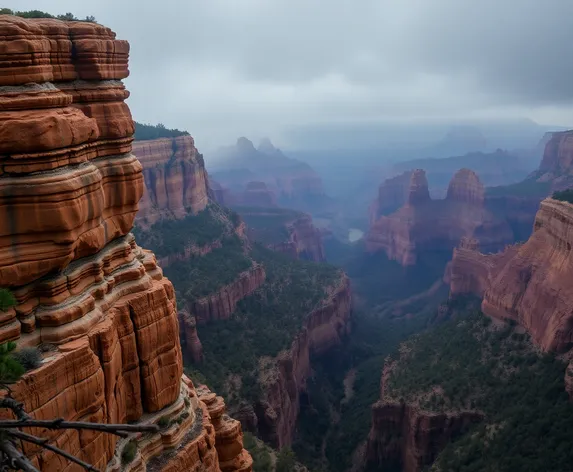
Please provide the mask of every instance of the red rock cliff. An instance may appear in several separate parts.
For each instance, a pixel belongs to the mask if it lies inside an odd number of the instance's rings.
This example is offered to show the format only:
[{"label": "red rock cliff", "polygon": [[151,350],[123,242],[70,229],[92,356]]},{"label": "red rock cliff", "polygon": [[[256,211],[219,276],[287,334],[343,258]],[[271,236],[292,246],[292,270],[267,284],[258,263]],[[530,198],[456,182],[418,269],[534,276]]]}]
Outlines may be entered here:
[{"label": "red rock cliff", "polygon": [[384,367],[381,382],[381,399],[372,406],[372,425],[368,436],[366,454],[366,460],[372,466],[376,465],[383,470],[400,470],[404,472],[420,472],[433,463],[439,453],[454,437],[473,423],[481,419],[481,415],[474,412],[435,413],[423,410],[417,405],[404,403],[388,395],[386,385],[392,373],[392,364],[387,362]]},{"label": "red rock cliff", "polygon": [[399,175],[385,180],[384,183],[379,186],[377,199],[374,202],[370,209],[370,224],[373,224],[380,216],[387,215],[396,211],[406,203],[409,194],[412,171],[406,171]]},{"label": "red rock cliff", "polygon": [[133,152],[143,165],[143,173],[145,181],[145,191],[141,201],[137,219],[140,224],[152,224],[162,217],[170,217],[181,218],[190,213],[194,214],[204,209],[208,203],[209,197],[208,179],[203,159],[195,147],[193,138],[189,136],[180,136],[173,138],[167,138],[145,141],[136,141],[133,145]]},{"label": "red rock cliff", "polygon": [[484,207],[484,189],[476,174],[469,169],[462,169],[455,174],[450,183],[445,200],[432,200],[429,195],[426,177],[423,170],[417,170],[412,173],[409,194],[407,204],[391,215],[379,217],[372,225],[366,237],[366,247],[369,252],[384,250],[390,259],[396,260],[405,266],[415,264],[419,254],[429,250],[434,251],[448,252],[458,245],[462,237],[478,239],[483,247],[490,249],[500,248],[513,240],[513,233],[507,222],[496,217]]},{"label": "red rock cliff", "polygon": [[[114,32],[98,24],[52,20],[26,20],[2,14],[0,18],[0,34],[3,46],[0,55],[1,110],[0,115],[0,286],[12,288],[18,304],[0,315],[0,341],[17,340],[18,346],[52,346],[39,368],[32,370],[12,387],[12,393],[35,419],[58,418],[112,423],[157,422],[162,415],[174,420],[169,427],[149,436],[134,435],[138,448],[131,470],[143,470],[152,463],[157,471],[193,470],[220,471],[215,430],[191,382],[182,375],[181,348],[173,287],[156,264],[153,254],[139,248],[130,232],[143,189],[142,166],[131,152],[133,121],[124,99],[129,95],[120,80],[127,77],[128,42],[116,40]],[[127,441],[108,434],[54,431],[42,433],[49,441],[101,469],[120,470],[120,454]],[[24,451],[40,470],[50,471],[70,468],[65,460],[40,448],[26,446]],[[238,447],[234,470],[248,471],[252,460]],[[236,443],[241,442],[240,429],[236,431]]]},{"label": "red rock cliff", "polygon": [[299,396],[306,388],[306,381],[311,373],[310,355],[323,353],[333,346],[339,344],[349,332],[349,323],[351,312],[351,292],[348,278],[344,275],[339,285],[333,288],[330,296],[322,305],[307,316],[303,328],[293,342],[290,349],[281,353],[277,358],[261,359],[260,382],[265,391],[265,400],[257,404],[255,413],[259,432],[265,439],[279,449],[291,444],[296,426],[297,417],[300,409]]}]

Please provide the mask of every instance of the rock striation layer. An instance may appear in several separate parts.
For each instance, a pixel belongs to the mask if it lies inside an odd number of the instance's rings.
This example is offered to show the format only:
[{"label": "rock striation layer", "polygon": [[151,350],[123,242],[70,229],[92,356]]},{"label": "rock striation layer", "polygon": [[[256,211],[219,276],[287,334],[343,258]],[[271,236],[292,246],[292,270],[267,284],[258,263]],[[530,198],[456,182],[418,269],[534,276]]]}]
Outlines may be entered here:
[{"label": "rock striation layer", "polygon": [[303,328],[292,342],[290,349],[282,352],[275,358],[261,358],[259,380],[265,391],[265,399],[255,406],[254,419],[243,416],[239,418],[246,423],[256,422],[258,431],[264,439],[279,449],[291,444],[296,427],[297,418],[300,410],[299,395],[306,390],[306,382],[311,374],[310,355],[323,353],[332,347],[341,343],[350,330],[351,298],[349,279],[344,275],[338,286],[332,288],[330,296],[322,305],[307,316]]},{"label": "rock striation layer", "polygon": [[416,264],[419,255],[428,251],[448,253],[457,246],[462,238],[473,238],[478,240],[482,246],[490,250],[497,250],[513,240],[513,232],[507,221],[498,218],[484,207],[484,188],[476,174],[469,169],[462,169],[455,174],[450,183],[446,198],[442,200],[432,200],[429,195],[426,176],[422,169],[412,172],[407,204],[393,214],[379,217],[372,225],[366,237],[366,247],[369,252],[384,251],[390,259],[396,260],[405,266]]},{"label": "rock striation layer", "polygon": [[[130,232],[143,191],[142,164],[130,153],[134,126],[125,99],[129,95],[120,80],[128,76],[128,42],[116,40],[113,31],[94,23],[70,22],[49,19],[31,20],[5,15],[0,16],[0,35],[3,47],[0,53],[0,131],[2,152],[0,159],[0,287],[11,287],[17,304],[7,312],[0,312],[0,342],[16,340],[18,346],[48,346],[40,367],[30,371],[11,387],[12,394],[34,418],[120,423],[136,422],[157,423],[165,415],[171,423],[157,434],[130,436],[138,444],[135,459],[127,468],[121,465],[121,453],[129,440],[102,433],[70,431],[41,431],[41,437],[103,470],[191,470],[220,471],[214,428],[191,382],[183,374],[174,289],[157,265],[153,254],[140,248]],[[41,448],[25,445],[24,452],[40,471],[72,469],[66,460]],[[246,467],[225,470],[251,470],[242,445],[236,457],[245,457]]]},{"label": "rock striation layer", "polygon": [[151,225],[162,217],[181,218],[189,214],[196,214],[207,206],[209,199],[208,177],[206,172],[202,155],[197,151],[192,136],[181,136],[177,137],[133,142],[133,152],[143,165],[143,173],[145,181],[145,189],[143,197],[140,203],[137,218],[138,224]]}]

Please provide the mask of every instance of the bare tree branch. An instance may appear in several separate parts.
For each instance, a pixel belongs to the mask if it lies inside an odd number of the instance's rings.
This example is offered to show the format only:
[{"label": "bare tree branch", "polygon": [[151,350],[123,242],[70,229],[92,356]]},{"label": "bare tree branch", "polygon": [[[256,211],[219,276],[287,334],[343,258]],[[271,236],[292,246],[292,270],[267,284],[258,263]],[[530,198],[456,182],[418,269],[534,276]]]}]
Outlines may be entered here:
[{"label": "bare tree branch", "polygon": [[48,439],[44,438],[39,438],[35,436],[22,432],[18,431],[9,431],[8,434],[24,441],[35,444],[53,452],[64,457],[69,460],[81,466],[85,469],[92,472],[100,472],[95,467],[88,463],[87,463],[76,457],[57,447],[53,446],[48,443]]},{"label": "bare tree branch", "polygon": [[17,420],[4,420],[0,421],[0,430],[8,428],[37,427],[51,429],[75,429],[79,430],[84,429],[102,431],[122,437],[128,437],[127,432],[155,432],[159,431],[159,427],[154,424],[149,425],[129,424],[103,424],[87,422],[64,421],[63,418],[52,420],[37,420],[33,419]]},{"label": "bare tree branch", "polygon": [[10,397],[6,397],[1,399],[0,400],[0,408],[6,408],[12,410],[19,420],[27,420],[31,417],[24,411],[23,404]]},{"label": "bare tree branch", "polygon": [[27,458],[8,440],[0,440],[0,450],[9,460],[9,465],[12,469],[17,470],[21,470],[25,472],[39,472]]}]

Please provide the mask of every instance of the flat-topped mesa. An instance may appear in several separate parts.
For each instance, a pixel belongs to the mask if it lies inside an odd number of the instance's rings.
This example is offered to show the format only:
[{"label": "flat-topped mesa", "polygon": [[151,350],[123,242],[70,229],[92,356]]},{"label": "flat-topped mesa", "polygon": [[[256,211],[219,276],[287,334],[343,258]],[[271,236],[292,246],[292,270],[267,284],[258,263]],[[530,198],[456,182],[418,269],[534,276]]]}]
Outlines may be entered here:
[{"label": "flat-topped mesa", "polygon": [[417,169],[412,172],[410,179],[410,182],[408,194],[408,198],[407,202],[411,205],[417,205],[425,202],[431,200],[428,187],[428,183],[424,169]]},{"label": "flat-topped mesa", "polygon": [[182,218],[188,214],[196,214],[207,206],[209,199],[209,190],[207,173],[205,169],[203,158],[196,148],[192,136],[185,135],[172,138],[163,138],[152,140],[137,141],[133,143],[133,152],[142,163],[145,182],[145,191],[141,201],[137,219],[138,224],[152,224],[163,217],[172,218]]},{"label": "flat-topped mesa", "polygon": [[[130,151],[134,126],[125,99],[129,95],[120,80],[127,77],[128,42],[115,40],[115,33],[99,24],[42,19],[25,19],[0,14],[0,149],[0,287],[11,287],[17,304],[6,312],[0,312],[0,343],[15,339],[19,349],[25,346],[50,346],[39,368],[31,370],[10,388],[13,395],[33,418],[112,423],[157,423],[165,415],[172,425],[154,434],[134,438],[138,449],[129,470],[145,470],[150,463],[156,471],[191,470],[220,471],[215,444],[215,435],[204,404],[198,400],[193,384],[184,377],[174,289],[157,265],[153,254],[138,247],[131,231],[143,189],[142,165]],[[50,445],[56,445],[101,470],[120,471],[122,450],[129,441],[102,432],[86,434],[71,430],[43,432]],[[69,470],[68,461],[39,447],[26,445],[23,451],[39,471]]]},{"label": "flat-topped mesa", "polygon": [[464,168],[457,171],[451,180],[448,187],[446,199],[453,201],[461,201],[483,205],[485,194],[485,189],[478,176],[474,171]]}]

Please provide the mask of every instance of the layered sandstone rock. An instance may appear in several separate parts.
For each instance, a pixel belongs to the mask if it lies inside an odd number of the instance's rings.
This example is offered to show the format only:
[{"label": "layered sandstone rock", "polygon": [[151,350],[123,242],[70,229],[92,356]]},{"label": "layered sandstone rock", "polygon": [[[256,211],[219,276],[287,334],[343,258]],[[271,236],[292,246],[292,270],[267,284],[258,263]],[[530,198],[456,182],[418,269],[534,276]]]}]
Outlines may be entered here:
[{"label": "layered sandstone rock", "polygon": [[454,438],[472,424],[482,419],[482,415],[476,412],[464,411],[445,413],[436,413],[422,410],[418,405],[405,403],[391,397],[387,391],[387,384],[392,372],[392,364],[387,362],[384,367],[381,383],[381,399],[372,406],[372,425],[368,437],[366,453],[368,464],[379,466],[383,470],[401,470],[405,472],[420,472],[427,466],[432,464],[441,450]]},{"label": "layered sandstone rock", "polygon": [[405,204],[408,198],[410,187],[410,182],[413,171],[405,171],[400,175],[387,179],[379,186],[377,199],[374,202],[370,209],[370,223],[372,224],[381,216],[393,213]]},{"label": "layered sandstone rock", "polygon": [[[52,20],[26,20],[2,14],[0,18],[0,35],[3,45],[0,55],[0,84],[2,153],[0,164],[0,286],[12,288],[17,304],[7,312],[0,312],[0,342],[16,339],[18,346],[47,346],[41,366],[31,371],[10,388],[13,395],[34,418],[121,423],[133,422],[156,423],[163,415],[170,420],[170,426],[156,434],[129,436],[139,447],[134,461],[122,470],[145,470],[147,466],[159,471],[192,470],[219,471],[214,430],[205,413],[205,405],[197,399],[193,385],[183,375],[174,289],[157,265],[153,254],[139,248],[130,232],[143,189],[142,167],[130,150],[134,126],[125,99],[128,95],[119,79],[127,77],[128,43],[116,40],[114,32],[98,24]],[[41,431],[41,437],[101,469],[121,470],[120,455],[128,441],[101,432]],[[62,458],[35,446],[25,445],[24,452],[41,471],[66,470],[71,466]]]},{"label": "layered sandstone rock", "polygon": [[307,316],[303,328],[293,341],[289,350],[281,352],[276,358],[264,358],[260,360],[260,369],[259,380],[265,391],[265,399],[255,405],[255,413],[243,411],[239,418],[247,424],[256,423],[259,432],[264,439],[280,449],[291,444],[296,426],[297,417],[300,410],[299,396],[306,388],[306,382],[311,373],[310,355],[325,353],[330,348],[341,343],[350,330],[351,295],[348,277],[343,276],[338,286],[332,288],[330,296],[322,305]]},{"label": "layered sandstone rock", "polygon": [[188,310],[195,315],[199,323],[203,323],[214,320],[222,320],[229,319],[232,314],[235,310],[238,302],[247,296],[251,294],[263,284],[265,280],[265,271],[263,266],[255,263],[252,268],[247,271],[243,272],[231,283],[219,289],[213,294],[199,299],[191,303]]},{"label": "layered sandstone rock", "polygon": [[453,176],[448,189],[447,196],[444,200],[434,200],[430,198],[424,171],[418,170],[412,173],[408,200],[406,205],[391,215],[379,217],[372,225],[366,237],[366,247],[369,252],[384,250],[390,259],[396,260],[405,266],[416,264],[419,254],[429,251],[447,253],[457,246],[463,237],[478,239],[481,246],[490,251],[499,249],[513,240],[513,233],[507,221],[498,218],[484,207],[484,189],[476,174],[467,169],[462,169]]},{"label": "layered sandstone rock", "polygon": [[205,404],[209,413],[210,418],[215,430],[216,438],[215,442],[220,466],[222,472],[231,472],[235,471],[244,472],[251,472],[253,462],[248,452],[243,449],[243,436],[240,422],[231,418],[225,413],[226,407],[223,398],[210,391],[207,386],[201,386],[197,391],[199,397]]},{"label": "layered sandstone rock", "polygon": [[203,158],[194,145],[194,139],[190,136],[179,136],[179,137],[133,142],[133,152],[143,165],[143,173],[145,181],[145,191],[141,201],[137,219],[139,224],[152,224],[162,217],[181,218],[189,214],[196,214],[207,206],[209,199],[208,179],[204,164]]},{"label": "layered sandstone rock", "polygon": [[553,187],[566,187],[570,186],[573,175],[573,130],[558,132],[553,133],[551,137],[547,142],[539,169],[539,173],[538,180],[546,181],[550,180],[554,181]]}]

